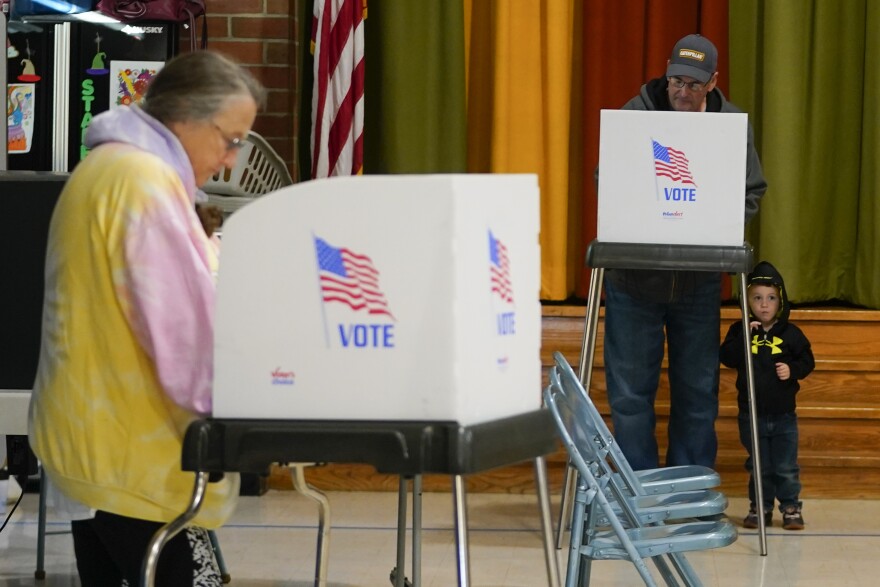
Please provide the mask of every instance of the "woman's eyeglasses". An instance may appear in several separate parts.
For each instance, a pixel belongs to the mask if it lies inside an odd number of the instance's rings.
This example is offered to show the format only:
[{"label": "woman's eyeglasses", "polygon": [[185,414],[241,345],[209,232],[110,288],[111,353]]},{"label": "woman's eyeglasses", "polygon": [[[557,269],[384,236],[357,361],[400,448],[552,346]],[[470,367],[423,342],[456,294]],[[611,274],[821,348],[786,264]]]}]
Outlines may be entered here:
[{"label": "woman's eyeglasses", "polygon": [[226,144],[226,151],[233,151],[241,149],[244,145],[244,139],[236,137],[230,137],[221,129],[219,125],[212,121],[212,124]]}]

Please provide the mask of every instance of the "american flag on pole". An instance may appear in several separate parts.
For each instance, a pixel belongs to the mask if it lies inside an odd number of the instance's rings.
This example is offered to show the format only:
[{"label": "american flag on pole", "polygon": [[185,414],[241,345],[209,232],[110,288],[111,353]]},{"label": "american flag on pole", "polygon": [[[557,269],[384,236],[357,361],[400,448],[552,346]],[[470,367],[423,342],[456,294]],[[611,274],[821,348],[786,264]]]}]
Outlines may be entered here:
[{"label": "american flag on pole", "polygon": [[513,293],[510,278],[510,267],[507,249],[503,243],[494,237],[491,231],[489,231],[489,248],[491,291],[496,294],[505,302],[511,304],[513,303]]},{"label": "american flag on pole", "polygon": [[355,311],[362,311],[375,315],[385,315],[394,319],[379,283],[379,273],[368,256],[356,253],[344,247],[333,247],[321,238],[315,238],[315,243],[321,289],[324,302],[338,302],[348,306]]},{"label": "american flag on pole", "polygon": [[656,141],[652,140],[656,175],[659,177],[667,177],[675,181],[696,186],[694,179],[689,169],[689,161],[684,152],[677,150],[673,148],[664,146]]},{"label": "american flag on pole", "polygon": [[340,175],[362,174],[363,158],[364,79],[364,20],[366,16],[366,0],[314,0],[311,47],[314,58],[314,82],[312,100],[311,154],[312,158],[311,178],[319,178]]}]

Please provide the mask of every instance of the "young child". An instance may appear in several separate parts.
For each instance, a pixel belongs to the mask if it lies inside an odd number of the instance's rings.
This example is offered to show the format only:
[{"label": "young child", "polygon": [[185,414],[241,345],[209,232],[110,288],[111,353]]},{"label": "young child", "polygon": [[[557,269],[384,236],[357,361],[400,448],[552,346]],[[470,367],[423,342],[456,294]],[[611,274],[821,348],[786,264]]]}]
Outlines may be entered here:
[{"label": "young child", "polygon": [[[755,389],[763,498],[763,512],[766,527],[771,525],[774,499],[779,501],[784,530],[803,530],[802,503],[799,499],[798,433],[795,396],[799,389],[799,382],[814,369],[815,364],[809,341],[800,329],[788,321],[790,308],[782,276],[769,262],[760,262],[748,277],[747,299],[750,310],[751,347]],[[720,350],[720,360],[726,366],[737,369],[737,379],[740,439],[749,454],[745,466],[750,475],[749,487],[750,509],[743,522],[744,528],[757,528],[758,524],[747,389],[747,376],[744,355],[742,321],[731,324]]]}]

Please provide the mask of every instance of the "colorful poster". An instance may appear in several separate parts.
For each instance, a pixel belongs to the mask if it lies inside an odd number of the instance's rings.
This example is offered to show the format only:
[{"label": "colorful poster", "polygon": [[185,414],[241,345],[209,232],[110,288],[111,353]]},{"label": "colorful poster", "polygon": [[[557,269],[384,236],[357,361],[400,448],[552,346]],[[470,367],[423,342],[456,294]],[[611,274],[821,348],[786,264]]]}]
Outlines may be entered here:
[{"label": "colorful poster", "polygon": [[20,153],[29,153],[32,145],[34,124],[34,113],[35,83],[12,83],[7,85],[7,150],[9,154]]},{"label": "colorful poster", "polygon": [[139,103],[143,98],[149,83],[165,63],[161,61],[114,61],[110,62],[110,73],[111,77],[109,105],[111,109],[121,106],[126,106]]}]

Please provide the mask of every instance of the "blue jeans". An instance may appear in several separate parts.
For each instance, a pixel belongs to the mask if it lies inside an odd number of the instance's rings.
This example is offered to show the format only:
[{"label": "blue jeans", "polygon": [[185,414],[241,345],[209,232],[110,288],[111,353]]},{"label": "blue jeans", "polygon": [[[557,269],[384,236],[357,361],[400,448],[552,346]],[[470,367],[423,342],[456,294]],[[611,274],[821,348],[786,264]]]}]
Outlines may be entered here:
[{"label": "blue jeans", "polygon": [[[764,511],[772,511],[774,504],[774,498],[778,500],[780,512],[789,506],[801,506],[799,499],[801,484],[799,480],[798,449],[798,430],[796,413],[792,412],[787,414],[758,416],[758,436],[761,464],[761,482]],[[738,419],[741,442],[749,454],[744,466],[750,475],[749,484],[749,493],[750,503],[756,504],[756,496],[753,469],[753,456],[750,432],[751,427],[747,413],[741,413]]]},{"label": "blue jeans", "polygon": [[665,461],[667,466],[695,464],[714,468],[717,449],[715,426],[718,410],[720,323],[720,277],[700,284],[693,293],[675,302],[657,303],[639,300],[615,288],[609,281],[605,281],[606,298],[604,352],[607,390],[616,440],[633,468],[637,470],[659,467],[659,457],[655,431],[656,423],[654,405],[664,353],[664,337],[668,342],[668,371],[670,386],[670,414],[668,428],[668,447]]}]

